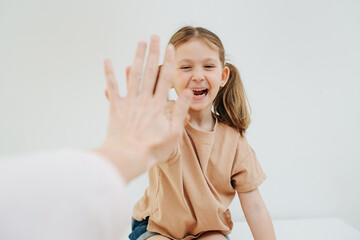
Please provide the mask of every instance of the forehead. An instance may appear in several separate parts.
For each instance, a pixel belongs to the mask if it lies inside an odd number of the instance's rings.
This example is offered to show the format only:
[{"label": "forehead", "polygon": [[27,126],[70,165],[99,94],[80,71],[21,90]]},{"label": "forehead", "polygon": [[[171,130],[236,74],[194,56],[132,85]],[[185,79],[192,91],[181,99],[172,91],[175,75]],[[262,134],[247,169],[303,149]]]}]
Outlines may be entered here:
[{"label": "forehead", "polygon": [[217,47],[213,44],[209,42],[205,42],[204,40],[195,39],[189,41],[182,44],[176,48],[175,55],[176,61],[181,61],[185,59],[190,59],[193,61],[201,60],[206,59],[213,59],[218,60],[220,61],[219,57],[219,53]]}]

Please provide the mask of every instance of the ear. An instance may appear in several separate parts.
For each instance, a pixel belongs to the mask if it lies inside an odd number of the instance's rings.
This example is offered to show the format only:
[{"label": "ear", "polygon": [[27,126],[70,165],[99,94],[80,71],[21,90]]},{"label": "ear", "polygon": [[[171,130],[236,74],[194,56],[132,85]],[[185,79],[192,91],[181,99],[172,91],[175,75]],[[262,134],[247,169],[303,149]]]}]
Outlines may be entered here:
[{"label": "ear", "polygon": [[222,72],[222,78],[221,82],[222,80],[221,86],[223,87],[227,82],[229,78],[230,72],[230,71],[229,67],[225,66]]}]

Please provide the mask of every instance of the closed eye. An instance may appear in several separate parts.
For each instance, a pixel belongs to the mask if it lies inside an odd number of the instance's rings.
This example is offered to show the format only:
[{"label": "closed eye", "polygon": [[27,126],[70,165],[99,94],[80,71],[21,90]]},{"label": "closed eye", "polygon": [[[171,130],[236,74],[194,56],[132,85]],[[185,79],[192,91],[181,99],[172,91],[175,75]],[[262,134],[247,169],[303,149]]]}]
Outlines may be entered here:
[{"label": "closed eye", "polygon": [[184,70],[189,69],[192,67],[187,66],[183,66],[179,68],[182,69],[186,69]]},{"label": "closed eye", "polygon": [[213,65],[206,65],[205,68],[215,68],[215,66]]}]

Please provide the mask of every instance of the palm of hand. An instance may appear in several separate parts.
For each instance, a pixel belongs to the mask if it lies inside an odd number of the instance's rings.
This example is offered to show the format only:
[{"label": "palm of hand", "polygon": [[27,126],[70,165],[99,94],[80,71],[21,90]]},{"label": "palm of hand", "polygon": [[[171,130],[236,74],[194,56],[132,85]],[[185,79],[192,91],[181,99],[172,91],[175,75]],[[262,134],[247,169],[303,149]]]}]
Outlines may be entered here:
[{"label": "palm of hand", "polygon": [[[148,166],[167,160],[174,149],[181,136],[191,99],[191,91],[184,91],[180,96],[173,108],[174,110],[169,118],[167,110],[167,96],[174,67],[174,50],[172,46],[168,46],[165,55],[164,63],[157,84],[159,45],[157,37],[152,37],[147,63],[144,74],[142,71],[146,47],[145,43],[139,43],[133,64],[127,71],[128,95],[123,98],[119,96],[117,84],[110,60],[105,60],[105,73],[107,81],[107,94],[110,104],[110,109],[107,139],[104,142],[109,146],[114,147],[122,145],[136,149],[140,152],[145,152],[145,156]],[[142,91],[139,91],[140,80],[142,75],[144,75]]]}]

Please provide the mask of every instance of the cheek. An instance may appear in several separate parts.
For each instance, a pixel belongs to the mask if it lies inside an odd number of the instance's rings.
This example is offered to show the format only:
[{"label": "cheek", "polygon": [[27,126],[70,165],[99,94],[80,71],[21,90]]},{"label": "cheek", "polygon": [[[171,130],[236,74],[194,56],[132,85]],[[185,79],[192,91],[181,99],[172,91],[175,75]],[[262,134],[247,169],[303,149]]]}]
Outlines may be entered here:
[{"label": "cheek", "polygon": [[209,79],[211,79],[212,85],[215,85],[216,86],[221,84],[222,76],[220,72],[215,72],[211,73],[209,76],[208,74]]}]

